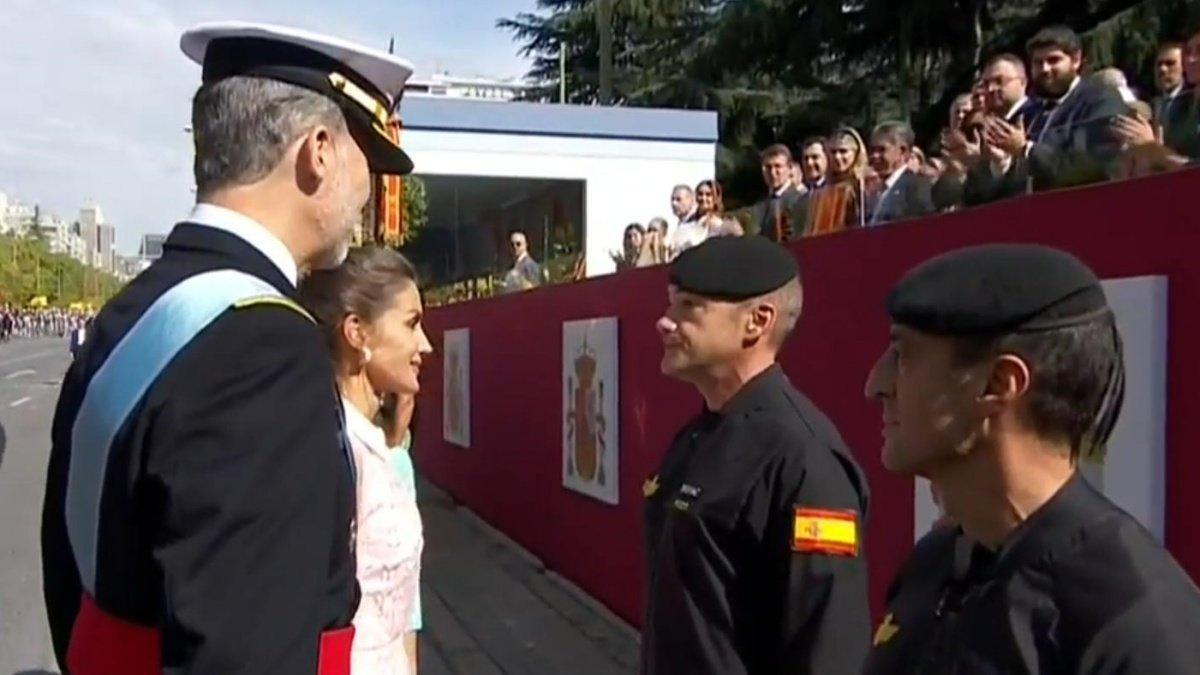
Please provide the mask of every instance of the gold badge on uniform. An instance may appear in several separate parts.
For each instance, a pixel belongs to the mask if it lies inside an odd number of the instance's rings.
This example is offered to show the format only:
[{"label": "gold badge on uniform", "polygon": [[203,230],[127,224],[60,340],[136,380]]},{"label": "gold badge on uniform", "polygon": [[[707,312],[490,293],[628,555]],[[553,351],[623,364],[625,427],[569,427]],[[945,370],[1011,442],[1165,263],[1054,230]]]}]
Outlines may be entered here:
[{"label": "gold badge on uniform", "polygon": [[899,626],[893,622],[894,616],[892,613],[888,613],[874,634],[873,645],[877,647],[888,642],[893,637],[899,632]]},{"label": "gold badge on uniform", "polygon": [[650,498],[658,491],[659,487],[658,476],[656,475],[645,480],[642,487],[644,498]]},{"label": "gold badge on uniform", "polygon": [[806,553],[817,553],[853,557],[858,555],[858,543],[857,512],[853,510],[815,509],[796,506],[794,514],[794,520],[792,549],[797,552]]}]

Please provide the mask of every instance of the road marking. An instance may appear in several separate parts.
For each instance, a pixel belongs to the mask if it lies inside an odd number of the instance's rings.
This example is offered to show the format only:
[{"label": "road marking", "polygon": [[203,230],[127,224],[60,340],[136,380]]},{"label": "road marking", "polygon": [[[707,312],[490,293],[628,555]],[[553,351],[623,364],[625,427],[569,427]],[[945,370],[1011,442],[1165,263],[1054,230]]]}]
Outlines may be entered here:
[{"label": "road marking", "polygon": [[6,366],[55,354],[62,354],[66,350],[58,349],[50,349],[3,361],[0,361],[0,366]]},{"label": "road marking", "polygon": [[31,369],[27,369],[25,370],[21,370],[10,374],[5,377],[6,380],[10,380],[25,376],[30,375],[36,374],[36,371]]},{"label": "road marking", "polygon": [[30,401],[32,398],[27,396],[19,399],[11,403],[9,407],[14,408],[18,407]]}]

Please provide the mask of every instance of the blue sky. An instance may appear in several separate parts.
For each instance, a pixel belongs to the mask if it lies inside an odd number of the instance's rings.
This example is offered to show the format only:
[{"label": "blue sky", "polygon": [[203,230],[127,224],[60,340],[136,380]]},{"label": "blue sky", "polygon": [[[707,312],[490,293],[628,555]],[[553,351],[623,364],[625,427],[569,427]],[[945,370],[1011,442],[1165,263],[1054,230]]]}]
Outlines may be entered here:
[{"label": "blue sky", "polygon": [[190,97],[199,82],[199,69],[178,51],[179,34],[199,22],[236,19],[279,23],[328,33],[384,48],[394,35],[397,53],[413,62],[419,77],[438,70],[460,75],[507,77],[523,75],[529,65],[508,33],[495,28],[495,19],[534,9],[535,0],[359,0],[350,4],[307,0],[192,0],[6,0],[0,18],[0,81],[6,84],[0,99],[0,189],[72,220],[85,200],[95,200],[118,229],[118,251],[132,254],[143,232],[166,232],[192,206],[190,137],[182,131],[188,123]]}]

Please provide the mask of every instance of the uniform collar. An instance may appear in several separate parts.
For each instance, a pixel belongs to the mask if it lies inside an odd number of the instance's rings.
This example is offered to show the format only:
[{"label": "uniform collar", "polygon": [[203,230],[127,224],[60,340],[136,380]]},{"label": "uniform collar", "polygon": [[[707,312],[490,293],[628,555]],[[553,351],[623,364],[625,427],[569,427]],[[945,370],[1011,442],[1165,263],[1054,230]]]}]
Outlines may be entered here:
[{"label": "uniform collar", "polygon": [[1011,534],[1008,540],[999,551],[992,576],[999,576],[1019,567],[1026,566],[1039,560],[1049,553],[1052,546],[1069,544],[1076,538],[1072,535],[1089,526],[1092,522],[1109,514],[1112,509],[1104,507],[1107,503],[1083,477],[1078,470],[1059,491]]},{"label": "uniform collar", "polygon": [[242,240],[261,253],[274,264],[293,287],[297,284],[298,273],[295,259],[281,240],[252,218],[233,210],[207,203],[197,203],[186,222],[220,230],[235,236]]},{"label": "uniform collar", "polygon": [[771,366],[745,383],[742,387],[725,405],[719,412],[705,411],[722,418],[753,410],[761,405],[764,397],[777,388],[779,384],[786,381],[786,377],[780,365],[776,363]]}]

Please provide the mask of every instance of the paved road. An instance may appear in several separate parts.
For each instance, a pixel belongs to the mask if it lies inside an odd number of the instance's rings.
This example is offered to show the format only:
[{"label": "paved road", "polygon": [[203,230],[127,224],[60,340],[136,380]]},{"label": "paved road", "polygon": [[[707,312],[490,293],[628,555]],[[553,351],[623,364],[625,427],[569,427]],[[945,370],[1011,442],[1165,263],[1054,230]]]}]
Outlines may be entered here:
[{"label": "paved road", "polygon": [[[422,634],[421,675],[559,675],[617,675],[636,671],[637,645],[631,631],[545,571],[538,562],[513,547],[434,487],[422,482],[419,492],[426,533],[423,584],[426,629]],[[39,521],[49,443],[49,430],[60,381],[69,361],[65,340],[28,340],[0,345],[0,675],[52,675],[55,671],[41,596]]]},{"label": "paved road", "polygon": [[40,511],[49,446],[49,430],[60,382],[69,362],[66,341],[54,339],[16,340],[0,346],[0,675],[40,673],[51,669],[54,664],[41,596],[40,554],[38,544]]}]

